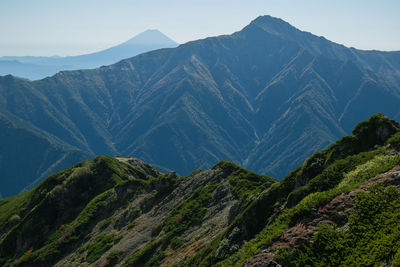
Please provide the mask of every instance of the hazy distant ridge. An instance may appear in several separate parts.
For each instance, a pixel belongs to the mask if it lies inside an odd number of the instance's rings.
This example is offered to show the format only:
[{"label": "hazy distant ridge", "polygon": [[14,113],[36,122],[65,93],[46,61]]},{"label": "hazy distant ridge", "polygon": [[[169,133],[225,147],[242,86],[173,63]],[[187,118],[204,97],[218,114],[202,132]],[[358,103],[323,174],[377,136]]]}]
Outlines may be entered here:
[{"label": "hazy distant ridge", "polygon": [[115,63],[120,60],[138,55],[138,54],[162,48],[169,48],[178,46],[178,44],[162,33],[157,30],[148,30],[139,34],[127,41],[121,44],[101,51],[83,55],[62,57],[43,57],[25,56],[21,57],[11,56],[0,57],[0,75],[4,75],[11,74],[18,77],[35,80],[54,75],[58,72],[64,70],[73,70],[94,68]]}]

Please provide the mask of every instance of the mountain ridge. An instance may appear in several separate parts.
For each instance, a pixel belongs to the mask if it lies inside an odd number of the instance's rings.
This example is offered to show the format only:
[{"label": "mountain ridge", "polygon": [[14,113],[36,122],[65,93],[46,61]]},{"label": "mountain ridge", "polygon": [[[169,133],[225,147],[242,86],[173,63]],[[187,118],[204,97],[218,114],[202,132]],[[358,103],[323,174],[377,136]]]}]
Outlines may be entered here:
[{"label": "mountain ridge", "polygon": [[16,74],[16,76],[27,78],[32,80],[36,80],[51,76],[60,71],[67,70],[89,69],[111,64],[119,61],[123,59],[137,55],[141,53],[162,48],[176,47],[178,44],[159,31],[155,30],[147,30],[122,43],[106,49],[82,55],[61,57],[57,56],[49,57],[35,57],[31,56],[21,57],[0,57],[0,74]]},{"label": "mountain ridge", "polygon": [[[362,262],[369,265],[385,262],[397,264],[400,250],[398,222],[400,187],[400,125],[381,114],[376,114],[357,124],[350,135],[338,140],[323,151],[313,154],[281,181],[249,171],[231,162],[221,161],[208,170],[197,170],[184,177],[177,176],[175,172],[161,173],[150,165],[134,158],[99,156],[89,161],[84,161],[50,176],[30,191],[0,201],[0,264],[4,266],[90,265],[115,266],[241,266],[277,265],[293,266],[331,262],[339,266]],[[339,253],[344,250],[352,253]]]},{"label": "mountain ridge", "polygon": [[[186,174],[196,168],[208,168],[220,160],[231,160],[247,168],[281,178],[310,155],[350,132],[354,124],[378,112],[382,112],[395,119],[400,119],[397,106],[400,88],[396,82],[400,77],[395,65],[387,63],[397,62],[396,53],[375,54],[367,59],[362,52],[348,49],[340,55],[350,57],[346,60],[328,57],[337,53],[336,46],[329,43],[325,50],[332,52],[325,56],[292,41],[288,41],[267,32],[253,23],[232,35],[212,37],[183,44],[176,48],[153,51],[93,70],[65,71],[40,81],[28,82],[14,79],[12,83],[5,78],[0,79],[0,101],[3,110],[31,123],[78,149],[94,154],[121,155],[132,155],[153,164],[176,170],[180,174]],[[372,67],[380,69],[374,73]],[[374,66],[367,62],[376,61]],[[352,61],[357,56],[359,61]]]}]

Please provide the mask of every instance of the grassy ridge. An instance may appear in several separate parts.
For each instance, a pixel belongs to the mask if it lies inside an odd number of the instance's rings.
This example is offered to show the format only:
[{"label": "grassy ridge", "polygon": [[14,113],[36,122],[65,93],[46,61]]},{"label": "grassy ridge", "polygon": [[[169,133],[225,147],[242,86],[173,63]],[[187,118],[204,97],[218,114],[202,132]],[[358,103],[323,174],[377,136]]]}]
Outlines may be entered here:
[{"label": "grassy ridge", "polygon": [[[261,193],[247,208],[243,213],[239,215],[226,231],[207,247],[203,249],[185,264],[193,266],[207,266],[220,264],[228,266],[237,262],[238,266],[258,251],[261,245],[265,247],[275,238],[279,236],[301,217],[307,216],[309,210],[322,203],[326,203],[346,188],[334,188],[345,178],[344,174],[353,171],[359,166],[385,153],[386,149],[381,147],[391,136],[395,136],[399,130],[398,124],[390,120],[382,114],[376,114],[366,121],[361,122],[356,126],[352,136],[343,137],[323,151],[316,153],[310,157],[300,166],[279,183]],[[366,176],[370,177],[375,173],[382,172],[397,162],[394,161],[387,166],[377,167]],[[304,201],[300,206],[296,206],[307,196],[311,196],[305,200],[308,204],[304,206]],[[223,249],[224,244],[228,244],[229,249]],[[281,209],[283,204],[286,208],[282,213]],[[357,186],[356,181],[350,186]],[[328,192],[324,195],[317,192]],[[222,254],[216,251],[225,251]],[[233,248],[240,248],[239,250]]]},{"label": "grassy ridge", "polygon": [[[192,251],[186,261],[178,262],[178,266],[241,266],[263,248],[268,248],[286,231],[298,223],[309,219],[314,210],[330,202],[335,196],[356,188],[372,177],[389,170],[398,164],[400,141],[398,125],[378,113],[355,127],[352,136],[344,137],[323,151],[316,153],[280,182],[272,178],[254,173],[227,161],[220,162],[209,171],[198,171],[186,177],[178,177],[174,174],[161,174],[147,166],[135,167],[106,156],[100,156],[91,161],[86,161],[51,176],[34,189],[18,196],[0,201],[0,225],[2,230],[0,244],[0,263],[5,266],[22,265],[41,265],[52,264],[72,253],[68,260],[74,263],[113,264],[120,263],[124,266],[157,266],[170,259],[171,253],[181,254],[180,250],[194,229],[201,227],[209,210],[213,211],[219,200],[228,201],[235,209],[229,211],[228,225],[220,229],[217,236]],[[276,258],[286,265],[350,265],[358,260],[364,265],[372,265],[378,262],[396,265],[400,262],[400,231],[397,225],[400,217],[399,188],[378,186],[371,189],[371,193],[364,193],[357,195],[355,212],[350,216],[347,226],[319,226],[314,242],[303,246],[296,250],[280,250]],[[166,197],[172,198],[173,207],[154,225],[150,226],[144,239],[140,239],[139,250],[131,251],[125,247],[130,242],[120,242],[121,236],[136,228],[137,218],[150,211]],[[182,196],[184,201],[173,202],[176,193]]]}]

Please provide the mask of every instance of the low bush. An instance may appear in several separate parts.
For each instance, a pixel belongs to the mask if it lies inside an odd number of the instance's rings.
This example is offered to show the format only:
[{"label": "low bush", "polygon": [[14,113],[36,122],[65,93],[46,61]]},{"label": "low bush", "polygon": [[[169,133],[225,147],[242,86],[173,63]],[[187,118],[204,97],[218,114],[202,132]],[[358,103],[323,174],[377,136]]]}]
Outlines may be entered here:
[{"label": "low bush", "polygon": [[[302,199],[298,204],[291,208],[285,209],[282,214],[278,216],[274,222],[267,226],[253,239],[245,243],[239,251],[216,265],[223,266],[240,266],[249,258],[258,252],[261,247],[265,247],[271,244],[277,238],[292,226],[296,224],[305,218],[309,217],[312,210],[324,205],[330,201],[336,196],[346,191],[351,190],[357,187],[368,179],[375,176],[380,173],[389,170],[395,166],[399,159],[399,155],[393,156],[385,156],[379,154],[363,164],[359,165],[355,169],[340,175],[347,178],[342,183],[329,190],[311,193]],[[284,257],[289,257],[290,253],[284,250]],[[293,254],[294,258],[304,256],[299,254]],[[320,266],[324,266],[325,262],[321,262]],[[295,264],[295,260],[290,264]],[[326,234],[327,230],[323,228]],[[365,158],[371,158],[369,156]],[[303,266],[301,264],[297,266]]]},{"label": "low bush", "polygon": [[316,234],[311,243],[297,250],[288,251],[290,250],[281,251],[277,256],[283,264],[293,266],[304,266],[308,265],[319,266],[351,266],[356,264],[360,266],[377,266],[384,262],[395,265],[398,264],[398,252],[400,248],[400,227],[398,223],[400,216],[400,192],[396,187],[392,186],[385,187],[381,185],[372,186],[369,192],[358,192],[355,205],[355,212],[350,215],[348,225],[348,230],[336,229],[330,226],[324,225],[319,226]]},{"label": "low bush", "polygon": [[98,235],[95,239],[93,243],[90,243],[87,247],[87,256],[86,258],[87,262],[92,263],[102,256],[109,248],[111,248],[118,239],[114,234],[103,234],[105,233]]},{"label": "low bush", "polygon": [[387,141],[387,143],[391,145],[394,149],[399,150],[400,150],[400,132],[399,132],[395,134],[390,137]]}]

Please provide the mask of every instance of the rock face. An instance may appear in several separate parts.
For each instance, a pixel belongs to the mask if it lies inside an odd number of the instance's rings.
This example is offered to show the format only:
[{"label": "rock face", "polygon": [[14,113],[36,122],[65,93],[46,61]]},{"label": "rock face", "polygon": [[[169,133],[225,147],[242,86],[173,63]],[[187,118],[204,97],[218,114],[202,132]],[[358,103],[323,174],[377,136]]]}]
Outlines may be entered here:
[{"label": "rock face", "polygon": [[[40,81],[28,82],[10,76],[0,77],[0,114],[15,125],[11,128],[3,127],[4,144],[17,144],[22,139],[12,134],[15,128],[34,133],[48,141],[39,151],[57,151],[56,156],[47,158],[36,156],[32,148],[25,152],[27,159],[48,159],[29,167],[30,178],[17,167],[1,162],[12,154],[11,162],[17,162],[18,158],[8,146],[0,151],[0,172],[8,174],[1,179],[25,185],[9,190],[1,185],[2,196],[14,194],[37,178],[62,167],[63,157],[72,149],[77,153],[76,160],[87,159],[100,154],[134,156],[152,164],[176,171],[179,175],[185,175],[198,168],[208,168],[220,160],[229,160],[260,173],[282,178],[315,152],[322,149],[351,131],[355,124],[375,113],[382,112],[395,119],[399,118],[398,108],[400,87],[400,52],[361,51],[348,48],[299,30],[276,18],[265,16],[256,19],[242,30],[231,35],[209,38],[188,43],[172,49],[163,49],[147,53],[93,70],[65,71]],[[387,132],[379,132],[380,137]]]},{"label": "rock face", "polygon": [[160,175],[161,173],[155,168],[149,164],[146,163],[138,159],[129,157],[116,157],[117,160],[121,162],[126,163],[143,172],[151,176],[156,177]]}]

